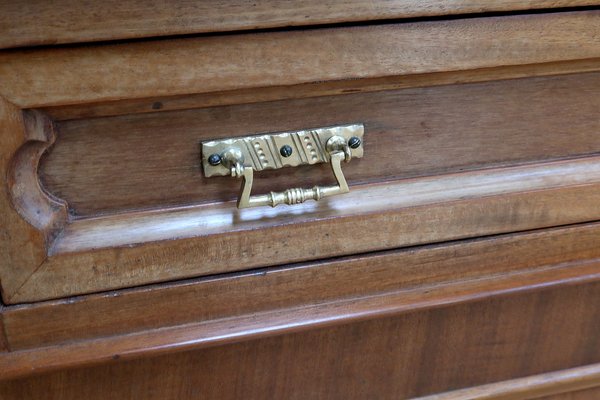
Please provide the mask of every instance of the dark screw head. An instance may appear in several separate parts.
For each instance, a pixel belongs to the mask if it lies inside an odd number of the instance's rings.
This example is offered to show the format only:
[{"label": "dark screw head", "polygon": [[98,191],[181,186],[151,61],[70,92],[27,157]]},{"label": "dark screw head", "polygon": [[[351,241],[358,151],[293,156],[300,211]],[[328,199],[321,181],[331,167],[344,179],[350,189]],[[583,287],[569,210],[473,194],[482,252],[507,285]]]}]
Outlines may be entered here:
[{"label": "dark screw head", "polygon": [[284,157],[289,157],[293,152],[293,151],[292,147],[288,145],[285,145],[280,148],[280,154]]},{"label": "dark screw head", "polygon": [[216,166],[220,164],[221,164],[222,159],[220,155],[218,154],[211,154],[208,159],[208,163],[212,166]]},{"label": "dark screw head", "polygon": [[354,149],[358,148],[361,144],[361,139],[355,136],[356,137],[351,137],[348,142],[349,147],[353,149]]}]

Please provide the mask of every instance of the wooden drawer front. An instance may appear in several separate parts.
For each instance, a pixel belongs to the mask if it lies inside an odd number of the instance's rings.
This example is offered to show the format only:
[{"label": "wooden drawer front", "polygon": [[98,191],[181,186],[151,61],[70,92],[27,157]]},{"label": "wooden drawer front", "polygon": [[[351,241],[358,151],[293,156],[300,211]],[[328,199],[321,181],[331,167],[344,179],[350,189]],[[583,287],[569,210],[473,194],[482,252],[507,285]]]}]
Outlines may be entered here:
[{"label": "wooden drawer front", "polygon": [[[1,276],[4,302],[11,303],[40,300],[175,279],[450,240],[598,220],[600,216],[600,121],[598,11],[530,16],[488,18],[258,34],[28,51],[11,51],[0,54],[2,141],[2,171],[9,179],[2,195],[3,225]],[[234,203],[240,182],[227,177],[204,179],[200,165],[200,141],[350,123],[365,124],[364,157],[343,166],[352,192],[335,198],[288,207],[237,210]],[[331,182],[327,166],[315,165],[257,173],[256,193]]]},{"label": "wooden drawer front", "polygon": [[[49,192],[68,202],[72,214],[78,218],[135,210],[231,201],[237,198],[240,183],[230,178],[204,178],[200,163],[199,142],[213,139],[345,124],[359,122],[365,125],[365,157],[344,165],[345,176],[352,186],[531,162],[552,160],[600,153],[600,94],[600,73],[586,74],[375,92],[167,112],[62,121],[56,123],[57,139],[50,153],[42,160],[39,171],[42,183]],[[257,192],[280,191],[292,186],[309,187],[316,184],[328,184],[332,179],[328,165],[310,166],[267,171],[257,174],[254,188]]]}]

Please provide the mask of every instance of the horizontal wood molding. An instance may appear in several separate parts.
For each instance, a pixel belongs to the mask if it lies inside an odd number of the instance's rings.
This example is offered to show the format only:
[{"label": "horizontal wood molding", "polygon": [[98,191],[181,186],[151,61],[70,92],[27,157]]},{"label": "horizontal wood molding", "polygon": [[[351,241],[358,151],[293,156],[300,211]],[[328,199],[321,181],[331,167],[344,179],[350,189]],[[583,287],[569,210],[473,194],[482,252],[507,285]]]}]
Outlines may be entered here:
[{"label": "horizontal wood molding", "polygon": [[429,74],[420,74],[342,81],[321,82],[289,86],[279,86],[185,95],[122,100],[60,106],[42,107],[42,111],[55,121],[144,113],[153,113],[177,110],[265,102],[280,100],[310,98],[325,96],[342,95],[353,93],[403,89],[510,79],[552,76],[600,71],[600,58],[590,59],[552,62],[539,64],[502,66],[472,70],[444,72]]},{"label": "horizontal wood molding", "polygon": [[[158,328],[164,325],[177,325],[201,320],[227,318],[240,314],[251,314],[275,308],[300,306],[308,303],[332,301],[336,299],[402,289],[410,289],[427,284],[431,285],[455,280],[522,271],[535,267],[561,264],[600,257],[600,249],[596,245],[600,239],[600,224],[590,224],[508,235],[481,240],[462,241],[410,250],[390,251],[377,254],[320,261],[287,267],[277,267],[237,274],[205,278],[179,284],[168,284],[149,287],[106,294],[84,296],[76,299],[50,301],[31,305],[9,307],[4,314],[10,326],[12,348],[19,349],[82,339],[112,333],[122,334],[137,330]],[[128,314],[112,313],[116,309],[132,309],[135,320]],[[144,306],[149,301],[162,305],[159,311]]]},{"label": "horizontal wood molding", "polygon": [[341,259],[220,277],[163,286],[158,286],[6,308],[3,315],[10,352],[0,356],[0,376],[5,378],[70,366],[157,354],[232,342],[282,333],[479,300],[493,296],[596,281],[600,279],[599,247],[600,224],[561,228],[389,252],[350,259]]},{"label": "horizontal wood molding", "polygon": [[[0,265],[4,301],[9,304],[44,300],[106,290],[350,254],[597,220],[600,183],[593,135],[597,121],[591,119],[580,129],[583,146],[556,158],[590,156],[586,159],[508,169],[492,169],[479,172],[357,186],[350,195],[320,204],[306,204],[294,209],[236,211],[231,202],[172,208],[170,204],[154,211],[138,211],[81,219],[66,214],[66,205],[44,192],[37,181],[29,184],[39,192],[18,197],[24,187],[14,180],[10,194],[0,198],[8,226],[17,225],[15,237],[28,238],[23,252],[17,239],[2,242],[11,266]],[[22,108],[75,105],[195,94],[230,93],[262,87],[301,87],[322,82],[359,81],[418,76],[422,85],[430,75],[516,67],[526,76],[536,65],[595,69],[600,58],[600,38],[597,34],[600,11],[583,11],[485,18],[455,19],[352,27],[225,35],[119,44],[79,45],[48,49],[14,50],[0,52],[0,95],[9,113],[2,116],[10,137],[2,139],[2,171],[13,177],[14,164],[30,166],[21,177],[35,177],[38,157],[52,142],[48,135],[32,149],[27,143],[41,141],[23,128],[23,115],[40,115],[35,109],[22,113]],[[57,211],[34,227],[25,221],[33,215],[14,208],[16,198]],[[319,243],[294,246],[286,245],[297,237],[313,237]],[[364,229],[367,240],[354,243],[351,229]],[[337,62],[323,63],[323,54]],[[22,149],[27,157],[14,156]],[[361,204],[361,208],[349,207],[350,203]],[[29,208],[33,213],[43,208]]]},{"label": "horizontal wood molding", "polygon": [[[251,34],[155,41],[144,43],[72,47],[31,51],[10,51],[0,54],[0,95],[23,108],[166,96],[274,86],[295,85],[315,82],[358,79],[476,69],[502,66],[544,63],[595,58],[600,57],[600,39],[597,34],[600,14],[597,10],[567,13],[425,22],[345,28]],[[327,54],[327,63],[317,54]],[[114,76],[119,76],[119,83],[115,85]]]},{"label": "horizontal wood molding", "polygon": [[[10,290],[22,285],[47,256],[46,246],[48,242],[46,231],[37,229],[26,221],[17,211],[11,193],[24,195],[23,190],[27,183],[34,195],[40,192],[36,190],[39,186],[37,179],[33,182],[25,180],[35,174],[35,170],[31,168],[24,178],[14,173],[14,163],[13,156],[27,143],[35,142],[34,148],[44,147],[48,144],[43,135],[25,131],[25,124],[22,112],[14,105],[0,98],[0,179],[2,186],[0,193],[0,274],[2,285],[0,291],[5,299],[10,295]],[[37,158],[33,162],[37,165]]]},{"label": "horizontal wood molding", "polygon": [[422,397],[416,398],[412,400],[531,400],[543,397],[578,391],[593,388],[600,387],[600,363],[581,367],[547,373],[465,389]]},{"label": "horizontal wood molding", "polygon": [[[26,302],[176,279],[343,255],[486,235],[599,220],[600,180],[597,157],[585,159],[479,171],[366,186],[327,203],[305,204],[296,209],[253,209],[238,211],[231,203],[74,221],[64,229],[50,250],[51,255],[29,280],[9,298],[9,303]],[[289,246],[290,239],[309,237],[315,239],[305,245]],[[357,229],[364,233],[358,242],[353,235]]]},{"label": "horizontal wood molding", "polygon": [[[365,126],[364,157],[344,164],[343,170],[348,183],[353,188],[371,183],[560,159],[600,153],[600,119],[595,116],[600,107],[600,72],[590,73],[362,93],[175,111],[62,121],[57,123],[58,139],[50,152],[41,160],[38,174],[45,189],[68,202],[72,214],[78,218],[143,210],[229,201],[237,199],[240,184],[228,177],[207,179],[202,175],[199,141],[361,122]],[[331,171],[327,165],[310,166],[258,173],[253,184],[254,194],[288,189],[292,181],[297,188],[331,184]]]},{"label": "horizontal wood molding", "polygon": [[[352,218],[360,215],[366,218],[377,213],[397,213],[404,209],[433,207],[446,203],[450,209],[459,201],[486,202],[489,197],[523,193],[536,198],[540,191],[572,188],[576,190],[580,187],[583,193],[588,185],[592,194],[600,182],[600,156],[575,159],[416,178],[358,186],[344,196],[331,199],[326,203],[308,203],[292,208],[238,210],[231,201],[216,205],[212,204],[124,214],[74,220],[66,227],[49,252],[53,257],[63,254],[168,240],[173,237],[181,239],[240,231],[249,231],[259,228],[276,227],[282,223],[293,224],[316,222],[324,218]],[[600,219],[600,212],[589,214],[590,220]],[[388,226],[399,231],[397,220]],[[268,217],[272,223],[263,221]],[[184,221],[195,221],[191,225]]]},{"label": "horizontal wood molding", "polygon": [[0,379],[8,379],[60,369],[124,360],[201,348],[286,333],[296,332],[312,328],[323,327],[380,317],[479,300],[487,297],[511,294],[543,288],[594,282],[600,279],[600,264],[596,262],[558,270],[554,269],[540,273],[508,275],[484,280],[443,285],[425,289],[333,303],[244,316],[237,318],[210,321],[132,334],[27,350],[0,353]]},{"label": "horizontal wood molding", "polygon": [[139,0],[118,1],[114,0],[84,4],[74,0],[62,0],[49,3],[42,0],[30,1],[25,5],[8,1],[0,3],[0,48],[23,46],[108,40],[239,30],[255,29],[388,19],[474,13],[585,6],[597,5],[596,1],[586,0],[567,1],[545,0],[541,1],[521,0],[502,0],[490,1],[478,0],[424,1],[410,0],[377,1],[353,0],[344,2],[311,0],[299,2],[273,0],[250,3],[237,0],[216,0],[200,2],[181,0],[169,4],[158,2],[149,3]]},{"label": "horizontal wood molding", "polygon": [[[266,393],[277,399],[302,400],[308,398],[378,399],[391,398],[403,399],[588,365],[600,362],[599,338],[600,320],[596,319],[600,304],[596,301],[600,292],[600,281],[571,285],[546,286],[543,290],[517,290],[505,296],[482,297],[474,301],[454,303],[345,324],[335,325],[197,349],[190,343],[187,351],[138,358],[130,354],[104,363],[72,369],[67,368],[66,353],[54,353],[55,347],[45,349],[66,362],[62,370],[0,382],[0,397],[7,398],[78,400],[85,398],[90,400],[131,398],[131,392],[143,399],[201,399],[211,400],[264,399]],[[91,347],[80,343],[79,352],[72,352],[77,357],[84,357]],[[113,348],[115,359],[122,355]],[[46,361],[43,350],[37,353]],[[48,390],[57,387],[64,390]]]}]

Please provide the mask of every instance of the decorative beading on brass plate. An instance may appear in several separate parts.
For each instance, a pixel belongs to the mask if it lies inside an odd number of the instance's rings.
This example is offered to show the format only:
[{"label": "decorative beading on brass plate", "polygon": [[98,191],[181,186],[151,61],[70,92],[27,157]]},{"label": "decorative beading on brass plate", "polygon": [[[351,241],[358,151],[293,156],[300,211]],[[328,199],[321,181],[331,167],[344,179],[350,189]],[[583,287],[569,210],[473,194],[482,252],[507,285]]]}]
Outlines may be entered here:
[{"label": "decorative beading on brass plate", "polygon": [[[341,168],[341,160],[348,162],[353,158],[361,158],[363,154],[363,144],[364,126],[360,124],[348,125],[269,134],[202,142],[202,160],[205,177],[229,175],[238,178],[243,178],[242,189],[238,202],[238,209],[266,205],[274,207],[279,204],[298,204],[310,199],[315,200],[338,194],[347,193],[349,189]],[[254,171],[316,164],[318,163],[330,163],[337,182],[337,186],[317,186],[308,189],[296,188],[288,189],[282,192],[272,192],[268,194],[251,196]]]}]

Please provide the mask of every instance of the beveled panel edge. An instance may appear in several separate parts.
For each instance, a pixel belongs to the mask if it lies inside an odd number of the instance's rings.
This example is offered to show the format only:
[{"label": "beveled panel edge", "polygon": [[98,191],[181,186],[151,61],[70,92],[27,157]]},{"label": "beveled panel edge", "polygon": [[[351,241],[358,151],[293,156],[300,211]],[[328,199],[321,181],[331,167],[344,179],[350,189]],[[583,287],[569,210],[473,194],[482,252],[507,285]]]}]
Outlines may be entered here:
[{"label": "beveled panel edge", "polygon": [[561,394],[600,387],[600,363],[556,371],[489,384],[411,399],[414,400],[512,400],[530,400],[548,396]]},{"label": "beveled panel edge", "polygon": [[202,348],[264,337],[353,322],[481,300],[486,298],[510,295],[573,285],[578,285],[600,281],[600,265],[597,261],[563,265],[546,269],[445,284],[409,291],[401,291],[308,306],[247,315],[136,333],[74,342],[66,344],[0,354],[0,379],[11,379],[61,369],[134,359],[144,356],[151,356]]},{"label": "beveled panel edge", "polygon": [[[172,208],[165,210],[143,211],[74,220],[68,225],[49,251],[49,256],[97,250],[112,247],[124,247],[177,238],[181,239],[275,227],[283,223],[287,225],[312,222],[324,219],[366,216],[371,214],[478,198],[575,186],[600,184],[600,155],[556,161],[550,161],[514,166],[492,168],[440,175],[414,178],[355,186],[350,193],[319,203],[312,202],[274,209],[238,210],[232,201],[224,203]],[[596,215],[590,215],[590,221],[600,218],[600,209]]]}]

